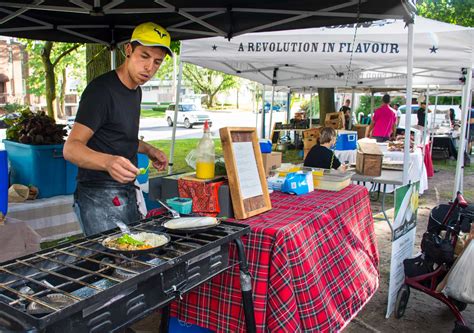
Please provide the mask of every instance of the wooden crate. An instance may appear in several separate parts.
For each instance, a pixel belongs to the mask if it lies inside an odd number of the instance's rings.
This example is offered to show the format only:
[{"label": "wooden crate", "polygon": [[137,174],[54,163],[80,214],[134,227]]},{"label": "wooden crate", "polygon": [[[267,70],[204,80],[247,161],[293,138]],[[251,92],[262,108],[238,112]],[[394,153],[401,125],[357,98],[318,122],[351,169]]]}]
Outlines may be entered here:
[{"label": "wooden crate", "polygon": [[320,130],[323,128],[320,126],[316,126],[318,127],[314,127],[307,130],[303,131],[303,137],[304,139],[309,138],[314,138],[319,139],[320,135]]},{"label": "wooden crate", "polygon": [[332,113],[327,113],[326,115],[325,122],[325,126],[327,127],[331,127],[335,129],[344,129],[345,124],[344,126],[345,121],[344,114],[341,112],[336,112]]},{"label": "wooden crate", "polygon": [[356,161],[356,172],[363,175],[375,177],[380,177],[382,170],[382,166],[383,154],[377,144],[373,143],[359,143],[359,147],[357,152]]},{"label": "wooden crate", "polygon": [[358,124],[354,124],[356,125],[353,125],[353,130],[357,131],[358,136],[358,140],[359,139],[365,138],[367,133],[367,129],[369,125]]},{"label": "wooden crate", "polygon": [[317,139],[313,137],[311,137],[303,139],[304,147],[305,150],[310,150],[313,146],[317,144]]}]

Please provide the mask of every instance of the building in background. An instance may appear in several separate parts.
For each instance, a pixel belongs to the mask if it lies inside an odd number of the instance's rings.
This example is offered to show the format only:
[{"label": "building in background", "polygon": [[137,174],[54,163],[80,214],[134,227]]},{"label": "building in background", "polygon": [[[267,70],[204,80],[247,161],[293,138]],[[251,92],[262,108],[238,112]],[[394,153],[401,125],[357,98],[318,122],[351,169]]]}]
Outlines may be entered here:
[{"label": "building in background", "polygon": [[0,107],[8,103],[11,104],[15,103],[20,104],[31,104],[30,97],[28,92],[26,80],[28,73],[28,55],[23,45],[14,41],[14,39],[0,36]]}]

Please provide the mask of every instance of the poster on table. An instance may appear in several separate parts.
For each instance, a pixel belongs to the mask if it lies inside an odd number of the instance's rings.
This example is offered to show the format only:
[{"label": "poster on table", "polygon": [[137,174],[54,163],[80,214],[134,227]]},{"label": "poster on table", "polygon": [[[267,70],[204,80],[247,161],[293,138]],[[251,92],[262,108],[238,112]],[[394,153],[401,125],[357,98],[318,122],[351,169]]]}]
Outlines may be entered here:
[{"label": "poster on table", "polygon": [[388,300],[386,318],[389,318],[394,309],[398,291],[403,284],[405,276],[404,273],[403,261],[408,258],[412,257],[415,239],[419,193],[419,182],[415,182],[395,189],[394,216],[393,228],[392,249],[389,285]]}]

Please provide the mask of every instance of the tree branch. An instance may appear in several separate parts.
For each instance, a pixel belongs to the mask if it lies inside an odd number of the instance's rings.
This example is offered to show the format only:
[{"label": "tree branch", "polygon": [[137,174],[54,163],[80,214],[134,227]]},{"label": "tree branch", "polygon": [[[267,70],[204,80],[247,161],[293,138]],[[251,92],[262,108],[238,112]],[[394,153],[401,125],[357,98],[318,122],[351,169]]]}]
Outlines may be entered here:
[{"label": "tree branch", "polygon": [[83,44],[77,44],[72,47],[64,52],[60,55],[58,57],[53,63],[53,67],[54,67],[58,64],[61,59],[75,50],[81,46]]}]

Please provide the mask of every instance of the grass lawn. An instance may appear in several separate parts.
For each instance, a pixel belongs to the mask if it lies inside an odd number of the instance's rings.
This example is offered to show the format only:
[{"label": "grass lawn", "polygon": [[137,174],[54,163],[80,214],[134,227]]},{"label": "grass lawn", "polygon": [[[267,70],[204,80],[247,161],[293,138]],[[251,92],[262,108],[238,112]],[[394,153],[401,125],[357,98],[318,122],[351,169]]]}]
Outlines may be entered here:
[{"label": "grass lawn", "polygon": [[[174,168],[173,167],[174,172],[188,172],[193,170],[187,165],[185,159],[186,157],[191,150],[196,148],[198,143],[200,139],[181,139],[175,141]],[[164,152],[168,156],[169,156],[171,145],[171,140],[154,140],[152,141],[148,141],[148,143],[158,148]],[[220,139],[214,139],[215,145],[215,150],[216,156],[223,156],[222,148]],[[153,178],[161,174],[151,167],[149,177]],[[166,172],[161,173],[166,175]]]},{"label": "grass lawn", "polygon": [[[174,172],[188,172],[193,170],[187,165],[185,160],[186,156],[191,150],[196,148],[200,139],[180,139],[176,141],[175,149]],[[300,151],[296,150],[290,150],[282,154],[282,162],[287,163],[302,163],[303,161],[302,157],[300,157]],[[167,156],[169,156],[170,148],[170,140],[155,140],[147,142],[165,152]],[[216,156],[223,156],[222,148],[220,139],[214,139],[215,145]],[[150,168],[150,172],[149,176],[152,178],[161,175],[154,169]]]},{"label": "grass lawn", "polygon": [[165,106],[161,107],[157,107],[158,109],[158,111],[152,110],[141,110],[141,112],[140,117],[145,118],[162,118],[165,116],[165,112],[166,108]]}]

